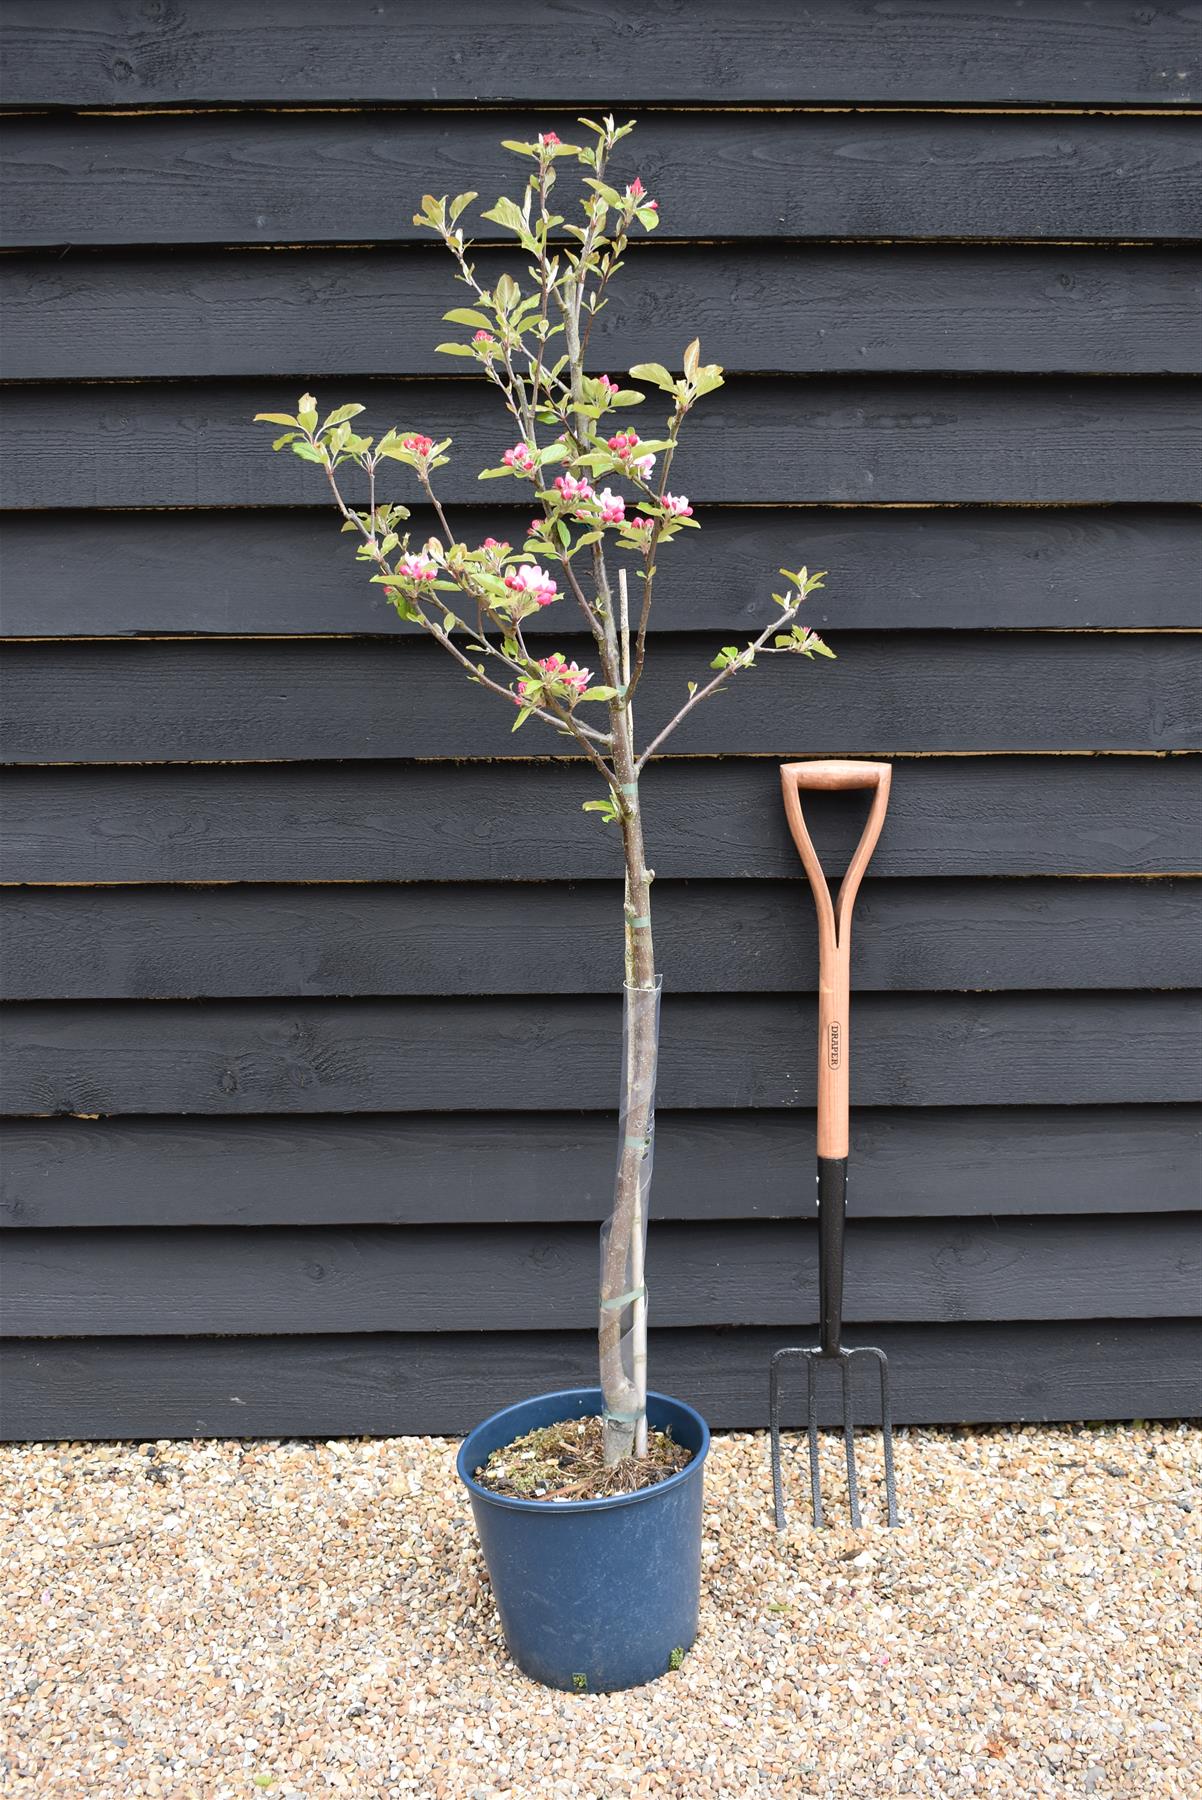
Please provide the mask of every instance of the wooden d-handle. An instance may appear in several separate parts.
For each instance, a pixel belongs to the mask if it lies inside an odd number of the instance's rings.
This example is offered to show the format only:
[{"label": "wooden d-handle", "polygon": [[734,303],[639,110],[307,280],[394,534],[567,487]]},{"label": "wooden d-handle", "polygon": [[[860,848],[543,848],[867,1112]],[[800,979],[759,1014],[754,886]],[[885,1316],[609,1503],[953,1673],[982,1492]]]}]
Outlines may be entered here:
[{"label": "wooden d-handle", "polygon": [[[851,920],[855,897],[883,826],[891,784],[891,766],[881,762],[813,761],[782,765],[781,774],[784,803],[790,831],[809,880],[818,913],[819,957],[819,1030],[817,1100],[817,1153],[820,1158],[846,1158],[849,1138],[849,1020]],[[800,797],[802,789],[813,791],[875,790],[868,818],[842,882],[834,902],[804,819]]]}]

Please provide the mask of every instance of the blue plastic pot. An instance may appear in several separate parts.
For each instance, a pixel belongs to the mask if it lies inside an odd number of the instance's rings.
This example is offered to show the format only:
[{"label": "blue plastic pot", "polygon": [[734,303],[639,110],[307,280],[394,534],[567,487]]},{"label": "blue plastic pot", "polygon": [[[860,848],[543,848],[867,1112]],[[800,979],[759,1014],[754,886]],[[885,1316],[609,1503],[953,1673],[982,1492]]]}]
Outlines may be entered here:
[{"label": "blue plastic pot", "polygon": [[508,1650],[523,1672],[548,1687],[601,1693],[642,1685],[673,1667],[696,1638],[699,1601],[704,1460],[711,1440],[706,1422],[693,1408],[660,1394],[648,1394],[647,1411],[651,1427],[671,1430],[674,1439],[694,1453],[687,1467],[660,1483],[627,1496],[567,1502],[528,1500],[493,1494],[473,1478],[491,1453],[535,1428],[601,1411],[601,1390],[587,1387],[550,1393],[513,1405],[483,1422],[463,1441],[456,1466],[469,1494]]}]

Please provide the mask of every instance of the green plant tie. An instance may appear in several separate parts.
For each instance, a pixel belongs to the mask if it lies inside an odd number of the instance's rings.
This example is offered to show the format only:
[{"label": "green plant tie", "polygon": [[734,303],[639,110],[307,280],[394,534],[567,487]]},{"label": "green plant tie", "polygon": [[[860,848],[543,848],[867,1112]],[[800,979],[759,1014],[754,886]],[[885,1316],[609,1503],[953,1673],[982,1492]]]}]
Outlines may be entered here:
[{"label": "green plant tie", "polygon": [[625,1148],[632,1149],[645,1150],[648,1140],[645,1136],[627,1136],[624,1140]]},{"label": "green plant tie", "polygon": [[641,1285],[619,1296],[601,1302],[601,1311],[619,1311],[623,1309],[634,1301],[645,1296],[647,1291],[645,1285]]},{"label": "green plant tie", "polygon": [[623,796],[637,799],[638,793],[638,782],[620,784],[619,791]]}]

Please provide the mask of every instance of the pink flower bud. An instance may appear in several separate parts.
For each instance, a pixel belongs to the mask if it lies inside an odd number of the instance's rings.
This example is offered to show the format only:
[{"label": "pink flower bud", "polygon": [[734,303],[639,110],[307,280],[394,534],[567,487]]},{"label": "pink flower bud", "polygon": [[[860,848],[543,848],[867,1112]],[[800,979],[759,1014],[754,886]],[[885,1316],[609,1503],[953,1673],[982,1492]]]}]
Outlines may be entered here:
[{"label": "pink flower bud", "polygon": [[545,133],[539,133],[538,143],[544,147],[559,146],[561,141],[557,133],[552,130]]},{"label": "pink flower bud", "polygon": [[491,345],[495,341],[491,333],[483,329],[475,331],[472,341],[477,344],[486,345]]},{"label": "pink flower bud", "polygon": [[641,200],[646,190],[640,179],[637,175],[630,185],[628,191],[630,196],[637,200]]},{"label": "pink flower bud", "polygon": [[524,443],[520,443],[503,452],[502,461],[505,466],[518,469],[524,472],[529,472],[534,466],[534,457],[530,446]]},{"label": "pink flower bud", "polygon": [[669,516],[686,517],[691,517],[693,510],[686,497],[682,496],[675,496],[665,493],[662,498],[663,507]]},{"label": "pink flower bud", "polygon": [[[574,660],[569,665],[561,653],[554,653],[536,664],[542,675],[542,684],[554,690],[566,690],[566,696],[572,704],[588,687],[592,679],[592,671],[581,669]],[[536,684],[523,678],[517,682],[517,693],[525,698]]]},{"label": "pink flower bud", "polygon": [[411,553],[402,557],[398,566],[398,575],[412,581],[435,581],[437,574],[437,569],[434,563],[419,554]]},{"label": "pink flower bud", "polygon": [[619,387],[617,383],[613,382],[607,374],[602,374],[598,379],[598,383],[604,395],[611,396],[619,392]]},{"label": "pink flower bud", "polygon": [[607,487],[601,491],[597,498],[601,511],[601,518],[604,523],[623,523],[625,516],[625,498]]},{"label": "pink flower bud", "polygon": [[402,447],[420,458],[428,458],[435,447],[433,441],[430,437],[419,434],[413,434],[402,439]]}]

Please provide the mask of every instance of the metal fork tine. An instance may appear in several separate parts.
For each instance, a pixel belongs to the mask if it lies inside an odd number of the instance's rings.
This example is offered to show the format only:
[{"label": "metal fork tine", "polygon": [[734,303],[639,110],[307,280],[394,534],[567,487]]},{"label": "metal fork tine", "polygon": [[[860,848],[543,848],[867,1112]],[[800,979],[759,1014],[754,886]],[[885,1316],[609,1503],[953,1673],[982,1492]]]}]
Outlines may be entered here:
[{"label": "metal fork tine", "polygon": [[899,1522],[896,1495],[894,1464],[890,1387],[888,1363],[884,1353],[879,1350],[875,1352],[879,1366],[881,1389],[881,1414],[888,1524],[889,1528],[896,1528]]},{"label": "metal fork tine", "polygon": [[846,1353],[840,1359],[843,1426],[851,1524],[853,1529],[859,1529],[861,1524],[854,1444],[854,1429],[851,1400],[850,1381],[851,1359]]},{"label": "metal fork tine", "polygon": [[785,1520],[781,1458],[780,1417],[782,1363],[785,1352],[778,1352],[771,1358],[770,1371],[770,1429],[772,1476],[776,1531],[780,1532],[785,1529]]},{"label": "metal fork tine", "polygon": [[817,1408],[817,1356],[808,1352],[805,1357],[807,1372],[807,1411],[809,1455],[813,1519],[815,1528],[821,1528],[824,1522],[821,1492]]}]

